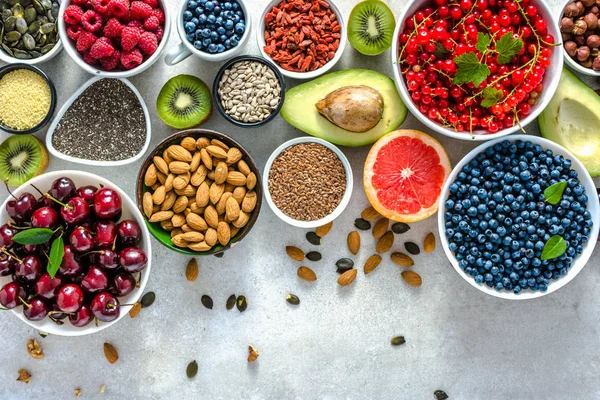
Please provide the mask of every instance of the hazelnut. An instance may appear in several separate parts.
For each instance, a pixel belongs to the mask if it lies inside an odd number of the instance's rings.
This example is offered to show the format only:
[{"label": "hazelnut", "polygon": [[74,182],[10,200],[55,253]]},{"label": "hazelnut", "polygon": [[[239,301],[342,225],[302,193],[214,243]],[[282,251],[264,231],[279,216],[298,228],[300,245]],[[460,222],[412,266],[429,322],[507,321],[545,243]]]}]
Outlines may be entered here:
[{"label": "hazelnut", "polygon": [[593,61],[590,59],[585,60],[587,61],[580,62],[580,66],[581,65],[586,68],[592,68],[593,64]]},{"label": "hazelnut", "polygon": [[600,47],[600,36],[595,34],[592,34],[594,35],[589,36],[586,41],[587,46],[591,48],[596,48],[596,49]]},{"label": "hazelnut", "polygon": [[579,15],[579,9],[575,3],[570,3],[565,7],[564,11],[564,15],[567,17],[575,17]]},{"label": "hazelnut", "polygon": [[596,6],[600,7],[600,0],[596,0]]},{"label": "hazelnut", "polygon": [[600,69],[600,57],[595,57],[593,61],[592,67],[595,71],[599,71]]},{"label": "hazelnut", "polygon": [[590,50],[589,47],[585,46],[578,47],[576,56],[578,60],[578,61],[583,62],[589,59],[590,54]]},{"label": "hazelnut", "polygon": [[572,39],[577,43],[577,45],[581,46],[585,45],[585,40],[584,36],[578,35],[580,36],[576,36]]},{"label": "hazelnut", "polygon": [[585,15],[583,19],[587,26],[588,31],[589,30],[595,30],[598,26],[598,16],[592,13],[587,13],[589,14]]},{"label": "hazelnut", "polygon": [[598,56],[599,54],[600,56],[600,50],[596,48],[595,49],[591,49],[590,56],[592,58],[594,58]]},{"label": "hazelnut", "polygon": [[587,26],[586,22],[582,19],[578,19],[575,23],[572,32],[575,35],[584,35],[587,30]]},{"label": "hazelnut", "polygon": [[569,41],[573,39],[573,35],[571,34],[565,33],[561,33],[561,37],[563,42]]},{"label": "hazelnut", "polygon": [[582,0],[581,3],[586,7],[590,7],[596,4],[596,0]]},{"label": "hazelnut", "polygon": [[574,25],[573,18],[564,17],[561,19],[560,26],[560,31],[564,33],[568,33],[572,32]]},{"label": "hazelnut", "polygon": [[577,16],[583,15],[585,11],[585,7],[582,3],[581,1],[578,1],[574,3],[577,8]]},{"label": "hazelnut", "polygon": [[564,46],[565,50],[569,56],[573,57],[575,56],[577,52],[578,46],[575,42],[571,41],[568,41],[564,43]]},{"label": "hazelnut", "polygon": [[589,9],[589,12],[593,14],[598,15],[600,11],[600,8],[597,6],[595,5]]}]

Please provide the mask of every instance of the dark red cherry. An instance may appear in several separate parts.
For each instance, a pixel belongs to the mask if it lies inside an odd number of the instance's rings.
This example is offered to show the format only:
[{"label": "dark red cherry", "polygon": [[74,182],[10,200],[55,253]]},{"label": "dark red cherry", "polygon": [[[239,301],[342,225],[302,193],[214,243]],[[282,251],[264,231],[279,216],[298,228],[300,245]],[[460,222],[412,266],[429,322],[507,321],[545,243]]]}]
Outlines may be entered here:
[{"label": "dark red cherry", "polygon": [[40,254],[40,247],[37,245],[33,245],[27,244],[29,245],[24,245],[23,244],[22,249],[25,254],[29,254],[36,255]]},{"label": "dark red cherry", "polygon": [[51,307],[51,311],[48,315],[53,321],[60,325],[64,323],[60,321],[64,319],[69,315],[69,314],[62,312],[58,306],[57,303],[52,303],[50,307]]},{"label": "dark red cherry", "polygon": [[93,205],[95,195],[98,190],[98,188],[94,186],[90,185],[88,186],[84,186],[77,189],[77,196],[84,198],[88,204]]},{"label": "dark red cherry", "polygon": [[70,312],[74,312],[78,310],[84,300],[84,294],[82,290],[78,285],[72,284],[68,284],[62,287],[61,287],[57,294],[56,298],[56,302],[61,311],[69,313]]},{"label": "dark red cherry", "polygon": [[23,258],[21,262],[17,262],[15,268],[15,277],[22,282],[29,283],[33,283],[39,279],[43,275],[45,271],[45,266],[39,257],[34,255],[30,255]]},{"label": "dark red cherry", "polygon": [[26,192],[21,195],[18,199],[9,201],[6,207],[7,212],[11,218],[17,222],[29,222],[33,212],[37,206],[37,201],[34,195]]},{"label": "dark red cherry", "polygon": [[61,202],[64,203],[69,199],[76,194],[76,188],[74,182],[70,178],[62,177],[55,180],[52,184],[49,193],[52,197]]},{"label": "dark red cherry", "polygon": [[110,219],[118,215],[121,211],[121,199],[118,193],[112,189],[106,188],[101,188],[96,194],[94,198],[94,210],[96,215],[100,218],[106,219]]},{"label": "dark red cherry", "polygon": [[132,292],[136,286],[136,281],[132,274],[128,272],[122,272],[114,276],[113,281],[114,286],[116,295],[120,297],[125,296]]},{"label": "dark red cherry", "polygon": [[64,254],[62,262],[58,272],[67,277],[73,277],[78,275],[83,272],[83,268],[79,261],[75,258],[75,254],[73,250],[69,244],[64,247]]},{"label": "dark red cherry", "polygon": [[23,309],[23,313],[25,317],[29,320],[33,321],[37,321],[45,318],[49,311],[48,305],[45,300],[38,296],[37,296],[29,301],[29,306],[24,305]]},{"label": "dark red cherry", "polygon": [[82,227],[76,227],[72,232],[69,238],[69,242],[73,250],[79,253],[84,253],[90,251],[94,246],[95,242],[93,234],[87,229]]},{"label": "dark red cherry", "polygon": [[103,270],[96,266],[91,266],[86,274],[83,278],[81,282],[81,286],[83,290],[89,293],[94,293],[102,291],[108,289],[109,280],[107,275]]},{"label": "dark red cherry", "polygon": [[93,314],[98,320],[105,322],[109,322],[114,320],[119,317],[120,311],[120,307],[118,299],[111,294],[106,292],[102,292],[94,297],[91,303],[90,307]]},{"label": "dark red cherry", "polygon": [[35,284],[34,288],[36,293],[43,298],[49,300],[54,299],[60,289],[65,283],[64,279],[58,274],[52,279],[48,273],[46,273],[39,278]]},{"label": "dark red cherry", "polygon": [[41,198],[37,200],[37,208],[48,207],[56,209],[60,209],[60,205],[49,198],[45,196],[42,196]]},{"label": "dark red cherry", "polygon": [[107,220],[100,220],[95,224],[96,234],[95,238],[96,248],[100,249],[105,248],[112,248],[115,242],[116,237],[117,233],[117,227],[115,223],[111,221]]},{"label": "dark red cherry", "polygon": [[60,211],[62,219],[69,225],[74,225],[85,220],[89,216],[90,212],[90,207],[86,201],[86,200],[81,197],[76,196],[70,198],[66,205],[61,207]]},{"label": "dark red cherry", "polygon": [[0,226],[0,247],[4,247],[9,248],[13,246],[14,242],[13,243],[13,238],[18,232],[18,231],[7,224]]},{"label": "dark red cherry", "polygon": [[119,267],[118,256],[113,250],[109,249],[102,249],[97,256],[97,264],[101,267],[108,270],[113,270]]},{"label": "dark red cherry", "polygon": [[54,208],[50,207],[43,207],[34,211],[31,219],[31,223],[34,228],[45,228],[54,229],[58,226],[59,222],[59,214]]},{"label": "dark red cherry", "polygon": [[126,271],[131,272],[137,272],[142,270],[146,267],[147,261],[147,257],[144,251],[140,249],[134,247],[130,247],[122,250],[119,254],[119,263]]},{"label": "dark red cherry", "polygon": [[14,272],[16,264],[16,261],[11,257],[5,254],[1,253],[0,254],[0,276],[6,276],[10,275]]},{"label": "dark red cherry", "polygon": [[69,315],[69,320],[73,326],[78,327],[83,327],[89,324],[93,320],[93,316],[89,307],[90,306],[86,304],[82,304],[79,310]]},{"label": "dark red cherry", "polygon": [[13,281],[6,284],[0,289],[0,304],[4,307],[10,309],[22,304],[21,299],[25,299],[27,295],[25,290],[21,284]]},{"label": "dark red cherry", "polygon": [[140,227],[135,221],[129,220],[124,220],[119,223],[117,231],[119,245],[123,247],[129,247],[136,246],[141,240],[142,235]]}]

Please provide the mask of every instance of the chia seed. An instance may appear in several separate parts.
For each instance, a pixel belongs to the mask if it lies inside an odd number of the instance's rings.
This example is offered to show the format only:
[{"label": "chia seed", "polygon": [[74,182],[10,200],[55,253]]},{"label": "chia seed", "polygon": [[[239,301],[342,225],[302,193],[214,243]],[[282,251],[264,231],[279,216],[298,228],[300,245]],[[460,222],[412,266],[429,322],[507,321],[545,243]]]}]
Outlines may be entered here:
[{"label": "chia seed", "polygon": [[118,79],[101,79],[85,89],[64,114],[55,129],[52,140],[53,145],[58,152],[77,158],[99,161],[117,161],[126,159],[136,156],[143,148],[147,136],[145,116],[141,105],[136,95],[128,86]]}]

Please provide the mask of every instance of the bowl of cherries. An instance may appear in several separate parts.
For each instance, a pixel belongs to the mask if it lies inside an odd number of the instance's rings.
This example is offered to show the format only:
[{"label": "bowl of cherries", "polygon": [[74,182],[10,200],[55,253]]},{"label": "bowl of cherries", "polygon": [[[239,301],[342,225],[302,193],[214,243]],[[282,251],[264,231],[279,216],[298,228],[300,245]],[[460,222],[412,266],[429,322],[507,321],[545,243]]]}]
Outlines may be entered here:
[{"label": "bowl of cherries", "polygon": [[130,198],[118,187],[102,177],[81,171],[55,171],[35,177],[12,192],[0,207],[0,308],[11,310],[22,320],[33,327],[47,333],[66,336],[78,336],[97,332],[113,324],[126,314],[126,310],[140,298],[146,285],[151,267],[151,247],[149,234],[141,214]]}]

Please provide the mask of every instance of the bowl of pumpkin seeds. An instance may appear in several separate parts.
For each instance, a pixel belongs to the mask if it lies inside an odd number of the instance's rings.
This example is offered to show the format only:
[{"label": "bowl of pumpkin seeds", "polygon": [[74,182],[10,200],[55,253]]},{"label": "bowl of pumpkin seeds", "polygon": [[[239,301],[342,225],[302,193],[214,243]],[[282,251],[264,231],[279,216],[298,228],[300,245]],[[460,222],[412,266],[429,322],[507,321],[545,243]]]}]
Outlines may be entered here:
[{"label": "bowl of pumpkin seeds", "polygon": [[18,62],[32,65],[48,61],[61,51],[62,46],[58,31],[58,19],[60,4],[58,0],[0,0],[0,60],[9,63],[14,63]]}]

